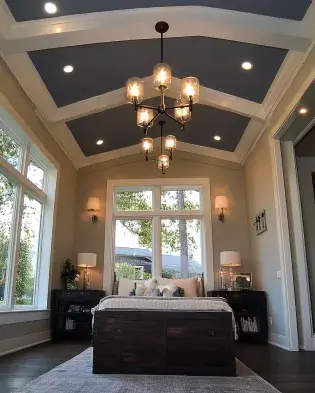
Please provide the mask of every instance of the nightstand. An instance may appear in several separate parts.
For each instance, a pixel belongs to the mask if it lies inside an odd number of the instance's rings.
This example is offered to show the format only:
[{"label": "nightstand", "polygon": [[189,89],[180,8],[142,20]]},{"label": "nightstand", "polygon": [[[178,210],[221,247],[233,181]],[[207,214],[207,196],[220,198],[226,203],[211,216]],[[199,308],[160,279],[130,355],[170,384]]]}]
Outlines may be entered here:
[{"label": "nightstand", "polygon": [[267,310],[266,293],[263,291],[209,291],[207,294],[208,297],[222,297],[226,298],[229,305],[233,309],[238,329],[239,341],[243,341],[259,343],[266,343],[268,340],[268,331]]},{"label": "nightstand", "polygon": [[105,292],[101,290],[90,290],[86,291],[74,290],[53,290],[51,300],[51,318],[52,338],[56,341],[69,339],[80,340],[91,340],[92,330],[92,319],[91,308],[95,307],[102,298],[106,296]]}]

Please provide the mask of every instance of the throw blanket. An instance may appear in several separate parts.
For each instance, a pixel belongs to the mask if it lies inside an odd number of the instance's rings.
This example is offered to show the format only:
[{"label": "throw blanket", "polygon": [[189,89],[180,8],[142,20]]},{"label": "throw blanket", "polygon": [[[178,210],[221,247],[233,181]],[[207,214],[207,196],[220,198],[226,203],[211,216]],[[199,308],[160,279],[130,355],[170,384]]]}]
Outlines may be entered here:
[{"label": "throw blanket", "polygon": [[238,339],[235,319],[232,308],[227,303],[226,299],[217,297],[213,298],[209,297],[205,298],[184,298],[143,297],[135,297],[113,296],[109,296],[102,299],[98,305],[91,310],[94,319],[94,312],[109,309],[135,309],[158,310],[212,310],[224,310],[232,313],[232,323],[236,341]]}]

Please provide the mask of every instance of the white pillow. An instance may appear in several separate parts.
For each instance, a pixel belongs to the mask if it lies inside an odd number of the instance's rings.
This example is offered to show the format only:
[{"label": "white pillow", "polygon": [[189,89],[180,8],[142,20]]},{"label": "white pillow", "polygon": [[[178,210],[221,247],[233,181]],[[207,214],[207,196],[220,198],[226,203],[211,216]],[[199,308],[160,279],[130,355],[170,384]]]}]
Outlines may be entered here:
[{"label": "white pillow", "polygon": [[170,279],[160,277],[156,277],[157,281],[159,286],[161,286],[165,287],[166,285],[170,285],[172,284],[172,280]]},{"label": "white pillow", "polygon": [[144,280],[135,280],[124,278],[120,278],[119,280],[118,291],[118,295],[121,296],[129,296],[130,292],[134,289],[134,284],[136,283],[144,285]]},{"label": "white pillow", "polygon": [[188,278],[186,279],[175,279],[171,280],[172,284],[181,288],[184,290],[184,297],[197,297],[197,278]]}]

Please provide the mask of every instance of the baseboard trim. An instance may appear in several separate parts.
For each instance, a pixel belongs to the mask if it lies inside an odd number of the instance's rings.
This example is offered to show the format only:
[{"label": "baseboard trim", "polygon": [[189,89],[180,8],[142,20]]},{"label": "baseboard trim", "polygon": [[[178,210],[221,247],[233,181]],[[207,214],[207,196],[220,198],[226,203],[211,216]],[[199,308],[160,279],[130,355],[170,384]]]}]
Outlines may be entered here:
[{"label": "baseboard trim", "polygon": [[28,335],[22,336],[0,341],[0,356],[2,356],[31,347],[37,345],[47,342],[51,340],[51,330],[45,331]]},{"label": "baseboard trim", "polygon": [[275,333],[269,333],[269,338],[268,343],[272,345],[276,346],[282,349],[284,349],[288,351],[291,351],[288,344],[288,337],[283,335],[273,334]]}]

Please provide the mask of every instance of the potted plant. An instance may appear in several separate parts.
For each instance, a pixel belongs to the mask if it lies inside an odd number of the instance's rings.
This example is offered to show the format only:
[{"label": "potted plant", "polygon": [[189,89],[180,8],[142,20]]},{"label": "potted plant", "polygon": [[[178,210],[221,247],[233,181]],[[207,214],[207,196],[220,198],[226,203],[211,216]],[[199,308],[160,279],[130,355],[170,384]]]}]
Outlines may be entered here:
[{"label": "potted plant", "polygon": [[77,285],[76,283],[79,279],[80,273],[78,269],[72,264],[70,259],[67,258],[64,263],[63,266],[61,274],[62,281],[63,279],[65,289],[77,289]]}]

